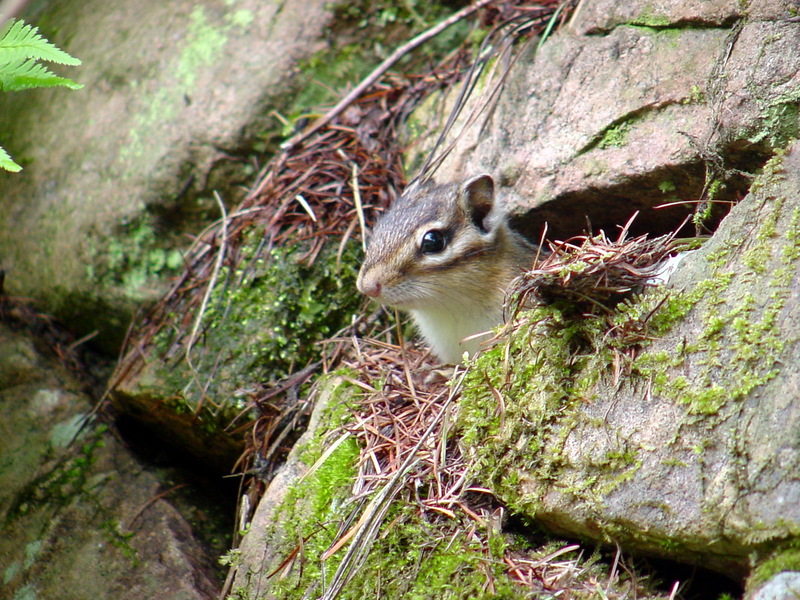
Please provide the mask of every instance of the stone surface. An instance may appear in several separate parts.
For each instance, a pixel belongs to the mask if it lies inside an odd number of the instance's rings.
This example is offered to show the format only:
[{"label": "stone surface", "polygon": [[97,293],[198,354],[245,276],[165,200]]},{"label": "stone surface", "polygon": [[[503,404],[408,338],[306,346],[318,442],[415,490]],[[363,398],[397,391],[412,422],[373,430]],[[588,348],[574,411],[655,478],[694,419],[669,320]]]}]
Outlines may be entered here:
[{"label": "stone surface", "polygon": [[576,31],[584,35],[600,34],[608,32],[618,25],[629,24],[658,28],[683,26],[704,27],[724,26],[748,14],[756,3],[745,6],[741,3],[733,3],[728,0],[692,0],[688,1],[676,0],[661,0],[657,2],[639,3],[619,3],[612,0],[602,0],[597,2],[585,3],[575,18],[570,22]]},{"label": "stone surface", "polygon": [[164,491],[161,480],[134,459],[128,450],[96,421],[85,421],[93,407],[76,382],[53,358],[39,352],[30,338],[0,325],[0,457],[0,554],[2,566],[0,596],[7,598],[57,598],[67,600],[91,598],[116,598],[130,600],[146,598],[216,599],[220,584],[214,575],[207,552],[195,541],[193,531],[184,517],[160,495]]},{"label": "stone surface", "polygon": [[[682,262],[671,279],[665,303],[651,314],[655,329],[635,357],[612,354],[596,362],[572,355],[569,369],[562,373],[558,364],[526,367],[532,356],[524,351],[510,364],[511,384],[494,383],[502,393],[514,394],[505,402],[509,421],[529,413],[527,428],[518,423],[492,435],[478,453],[502,458],[486,467],[500,498],[514,510],[526,514],[557,533],[619,543],[623,547],[711,567],[733,576],[745,576],[753,562],[793,539],[800,527],[800,486],[795,475],[800,469],[800,286],[800,148],[796,143],[784,156],[774,160],[755,181],[750,195],[734,208],[711,239]],[[545,327],[521,344],[541,349],[553,361],[559,361],[557,334]],[[480,428],[481,418],[491,424],[491,414],[470,417]],[[567,395],[559,400],[558,388],[563,385]],[[553,377],[553,390],[541,388]]]},{"label": "stone surface", "polygon": [[254,510],[248,528],[248,534],[244,536],[237,550],[239,556],[232,566],[229,578],[232,582],[231,591],[238,591],[246,598],[262,598],[275,582],[270,575],[285,559],[285,544],[292,541],[298,533],[294,528],[294,523],[288,523],[285,514],[287,507],[283,506],[289,493],[308,472],[311,466],[302,459],[309,444],[322,434],[320,423],[332,397],[341,382],[332,379],[327,386],[327,391],[321,394],[312,414],[307,431],[298,441],[284,463],[276,473]]},{"label": "stone surface", "polygon": [[[773,150],[798,134],[797,104],[800,97],[800,55],[792,50],[800,45],[800,28],[790,21],[792,3],[755,0],[744,8],[738,1],[711,2],[585,3],[569,25],[552,36],[535,57],[523,55],[512,69],[496,107],[479,135],[473,128],[435,175],[439,180],[458,180],[482,171],[492,173],[501,185],[498,191],[520,215],[520,227],[537,240],[546,221],[552,238],[563,239],[584,229],[588,217],[592,225],[612,233],[636,211],[642,212],[633,227],[633,232],[664,232],[678,225],[714,180],[720,180],[714,192],[720,200],[736,200],[747,192],[748,175],[757,171]],[[673,201],[679,203],[669,208],[653,208]]]},{"label": "stone surface", "polygon": [[[715,179],[724,184],[717,198],[740,200],[708,243],[681,263],[672,281],[672,318],[653,312],[664,328],[634,357],[620,354],[590,359],[567,344],[552,344],[552,329],[516,341],[519,355],[499,353],[479,359],[462,400],[461,426],[484,434],[459,441],[476,460],[477,486],[490,488],[508,509],[564,535],[617,545],[627,552],[651,554],[716,569],[740,581],[764,558],[795,541],[800,527],[800,487],[795,476],[800,468],[800,275],[800,149],[791,141],[798,133],[800,27],[785,19],[791,14],[788,2],[662,2],[647,10],[635,3],[586,3],[569,28],[554,35],[533,60],[521,57],[483,135],[467,135],[437,174],[438,180],[456,180],[483,170],[494,174],[505,196],[533,221],[549,220],[553,238],[580,233],[588,214],[593,224],[614,231],[637,209],[644,210],[639,226],[654,233],[676,225]],[[291,524],[272,521],[286,485],[298,475],[294,461],[279,486],[266,497],[243,544],[235,586],[258,593],[280,561],[274,550],[287,539],[269,534]],[[783,594],[794,576],[779,576],[766,585],[764,594]],[[672,212],[651,210],[656,205],[677,199],[687,204]]]},{"label": "stone surface", "polygon": [[756,590],[749,596],[750,600],[795,600],[800,597],[800,572],[782,572],[770,579]]},{"label": "stone surface", "polygon": [[251,0],[188,2],[119,2],[54,0],[40,13],[30,16],[52,41],[83,61],[83,66],[70,69],[67,75],[85,86],[81,91],[41,90],[1,95],[0,110],[5,117],[0,142],[25,169],[19,174],[0,173],[0,265],[7,271],[6,288],[14,293],[38,298],[82,334],[99,328],[98,342],[113,350],[119,344],[134,311],[142,301],[157,298],[165,289],[166,279],[183,267],[178,251],[188,245],[183,229],[193,233],[220,213],[210,191],[219,188],[226,202],[235,200],[237,177],[249,176],[245,162],[233,160],[263,129],[276,124],[269,111],[286,109],[286,96],[298,86],[298,62],[325,47],[325,37],[332,15],[329,1],[288,2]]},{"label": "stone surface", "polygon": [[[661,233],[676,227],[712,186],[716,200],[740,201],[711,240],[679,267],[672,287],[698,304],[673,328],[653,341],[637,361],[580,368],[584,357],[552,350],[547,332],[527,343],[549,357],[551,373],[536,354],[526,354],[512,367],[545,384],[498,380],[510,420],[523,419],[505,432],[485,428],[487,472],[502,501],[562,534],[619,543],[625,547],[712,567],[736,577],[800,529],[800,487],[791,475],[800,468],[797,343],[800,333],[797,248],[800,153],[792,143],[800,132],[800,27],[788,19],[797,9],[793,3],[756,0],[746,5],[736,2],[584,3],[577,15],[533,56],[530,49],[513,66],[500,99],[480,135],[470,131],[435,175],[439,180],[457,180],[484,171],[495,174],[501,195],[517,210],[519,226],[537,238],[545,221],[551,238],[562,239],[582,232],[587,221],[613,236],[635,211],[641,211],[631,231]],[[605,368],[615,376],[586,391],[579,386]],[[494,399],[485,395],[488,408],[477,421],[492,422]],[[791,147],[791,151],[760,175],[768,158]],[[670,209],[654,208],[670,201],[680,204]],[[651,361],[637,372],[638,360]],[[708,221],[713,226],[725,211]]]},{"label": "stone surface", "polygon": [[[564,356],[543,412],[525,411],[514,425],[510,415],[528,399],[523,394],[504,398],[509,424],[522,432],[505,445],[501,434],[480,438],[476,450],[508,462],[478,484],[490,487],[507,506],[558,532],[716,568],[738,578],[778,544],[792,542],[800,524],[798,398],[800,394],[798,252],[800,221],[800,152],[793,148],[750,188],[751,176],[797,132],[799,31],[783,2],[660,3],[651,11],[606,2],[584,7],[571,26],[548,41],[533,62],[521,59],[484,137],[466,141],[440,173],[454,179],[483,169],[495,174],[504,195],[535,220],[550,220],[554,236],[581,231],[587,213],[595,225],[613,227],[624,222],[634,209],[700,198],[710,176],[726,183],[722,198],[746,197],[727,217],[713,239],[680,266],[671,285],[677,295],[698,291],[683,316],[647,347],[626,372],[606,363],[596,385],[577,398],[558,394],[580,388],[563,386],[584,357]],[[234,80],[237,60],[258,71],[241,53],[223,65],[205,63],[207,48],[226,47],[239,32],[278,25],[296,4],[234,5],[160,5],[143,21],[132,5],[114,18],[92,1],[83,11],[95,10],[98,27],[109,32],[107,59],[73,76],[97,92],[91,100],[123,109],[125,128],[117,118],[76,116],[82,92],[43,92],[39,120],[63,111],[65,126],[42,131],[23,121],[12,137],[25,147],[4,143],[16,155],[34,159],[25,165],[31,179],[1,179],[12,200],[2,206],[3,257],[12,290],[52,290],[54,307],[67,307],[69,297],[101,297],[112,314],[98,315],[105,323],[148,294],[142,279],[118,277],[115,296],[98,288],[97,272],[108,272],[109,235],[135,235],[181,204],[161,201],[175,191],[176,173],[201,187],[222,149],[234,149],[245,122],[257,122],[266,105],[264,86]],[[76,445],[65,447],[88,408],[85,398],[22,337],[3,330],[0,357],[4,482],[0,504],[5,521],[0,550],[5,559],[4,592],[70,598],[101,596],[110,588],[114,597],[213,597],[217,590],[188,527],[174,509],[159,498],[159,483],[121,450],[113,438],[91,426]],[[257,510],[232,578],[233,590],[265,591],[268,577],[286,556],[276,549],[297,546],[290,524],[272,522],[291,484],[306,469],[299,446]],[[174,44],[181,51],[160,62],[148,54],[135,74],[117,72],[117,52],[135,55],[144,45],[141,30],[152,36],[153,46]],[[55,41],[83,59],[97,38],[66,25]],[[647,211],[640,224],[654,231],[672,226],[691,206],[671,212]],[[67,166],[48,165],[48,149],[59,143],[68,149]],[[299,19],[312,34],[323,26],[312,11]],[[533,361],[520,366],[520,383],[535,379]],[[281,28],[303,52],[298,26]],[[486,424],[497,414],[496,396],[490,395]],[[246,113],[240,121],[225,112],[230,104]],[[278,10],[268,13],[249,21],[245,10]],[[778,578],[766,594],[777,594],[788,578]],[[200,122],[214,114],[214,127],[204,132]],[[477,377],[485,393],[487,378]]]}]

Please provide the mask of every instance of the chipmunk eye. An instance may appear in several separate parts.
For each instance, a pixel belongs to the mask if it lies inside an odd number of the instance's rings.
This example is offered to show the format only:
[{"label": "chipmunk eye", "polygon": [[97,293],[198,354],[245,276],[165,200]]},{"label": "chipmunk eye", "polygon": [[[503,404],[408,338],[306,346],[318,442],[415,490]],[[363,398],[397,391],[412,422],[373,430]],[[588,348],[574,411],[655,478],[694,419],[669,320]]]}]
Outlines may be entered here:
[{"label": "chipmunk eye", "polygon": [[420,247],[421,252],[424,254],[433,254],[441,252],[445,249],[447,242],[445,235],[441,230],[430,230],[423,235]]}]

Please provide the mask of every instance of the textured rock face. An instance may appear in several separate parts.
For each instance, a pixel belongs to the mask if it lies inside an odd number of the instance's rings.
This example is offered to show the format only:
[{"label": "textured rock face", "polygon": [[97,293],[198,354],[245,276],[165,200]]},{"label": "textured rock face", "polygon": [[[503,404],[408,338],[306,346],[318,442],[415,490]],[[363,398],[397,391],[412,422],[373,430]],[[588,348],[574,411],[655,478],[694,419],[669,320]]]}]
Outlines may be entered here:
[{"label": "textured rock face", "polygon": [[0,325],[0,452],[3,458],[0,474],[0,554],[4,570],[0,593],[3,598],[116,598],[134,600],[143,598],[216,599],[219,585],[212,571],[210,561],[193,537],[192,528],[181,514],[161,497],[162,483],[132,457],[117,439],[95,423],[84,423],[93,406],[75,381],[53,359],[39,353],[29,338]]},{"label": "textured rock face", "polygon": [[[673,278],[664,311],[686,302],[687,313],[622,369],[623,375],[615,381],[612,369],[599,377],[596,387],[574,397],[558,411],[546,434],[534,441],[544,447],[538,456],[527,456],[524,449],[510,449],[509,464],[538,464],[538,471],[518,468],[520,487],[506,489],[518,509],[527,511],[556,531],[601,539],[610,538],[638,549],[712,566],[729,573],[745,573],[750,560],[791,539],[800,526],[800,486],[795,475],[800,468],[800,343],[800,244],[800,150],[796,146],[757,183],[758,189],[736,206],[710,241],[684,261]],[[539,477],[548,463],[550,480]]]},{"label": "textured rock face", "polygon": [[442,180],[458,180],[480,171],[493,172],[502,184],[498,192],[528,216],[525,224],[535,238],[545,220],[553,237],[562,239],[583,229],[588,215],[593,226],[612,232],[638,209],[642,214],[633,231],[664,231],[680,223],[687,205],[653,210],[657,205],[701,198],[711,180],[720,180],[714,195],[720,200],[737,199],[747,192],[748,180],[735,170],[752,173],[760,167],[774,149],[798,134],[797,103],[800,93],[800,58],[794,50],[800,43],[800,29],[790,20],[790,3],[755,0],[744,7],[741,2],[664,2],[645,8],[636,3],[585,3],[577,15],[542,47],[536,59],[518,61],[486,128],[460,145],[437,175]]},{"label": "textured rock face", "polygon": [[[682,265],[673,282],[673,319],[631,364],[596,361],[576,378],[580,357],[554,353],[545,355],[554,383],[537,407],[531,389],[546,377],[524,353],[511,360],[518,378],[502,376],[496,390],[512,380],[514,394],[504,395],[507,428],[479,438],[476,452],[492,458],[495,468],[480,481],[516,512],[525,513],[556,531],[710,566],[736,576],[747,573],[750,560],[792,544],[800,523],[798,399],[800,395],[798,253],[800,230],[800,152],[786,140],[798,134],[798,28],[781,2],[661,2],[657,12],[610,1],[590,3],[531,60],[521,59],[484,137],[462,146],[440,173],[455,178],[485,170],[497,175],[503,193],[536,220],[549,220],[554,237],[580,230],[588,213],[594,225],[617,226],[633,212],[666,202],[697,200],[706,186],[718,181],[718,198],[742,199],[710,242]],[[90,70],[85,49],[97,41],[76,34],[65,48],[88,62],[82,80],[105,103],[122,108],[126,128],[115,118],[77,116],[78,94],[43,92],[47,101],[35,118],[62,110],[70,125],[41,132],[28,124],[19,136],[33,160],[26,173],[44,172],[44,184],[11,178],[1,180],[11,199],[3,207],[0,239],[11,241],[3,256],[12,289],[53,291],[94,295],[97,280],[84,267],[109,270],[107,262],[89,260],[121,223],[151,218],[175,175],[203,181],[220,148],[233,147],[244,122],[258,118],[249,80],[260,67],[242,58],[208,67],[203,48],[227,47],[236,32],[280,22],[297,4],[268,4],[252,10],[277,10],[250,20],[246,12],[210,13],[185,4],[159,5],[144,21],[132,4],[121,28],[93,2],[98,28],[109,31],[109,60]],[[10,357],[0,364],[6,452],[21,467],[8,476],[0,503],[6,521],[1,554],[10,557],[4,580],[10,594],[32,591],[63,597],[105,596],[108,581],[114,597],[212,598],[216,590],[183,519],[157,497],[158,484],[125,454],[107,454],[97,440],[113,446],[114,441],[92,430],[80,441],[90,460],[63,453],[62,440],[77,428],[76,414],[88,409],[73,387],[64,392],[28,343],[3,332],[0,347]],[[280,577],[268,577],[297,543],[292,522],[277,522],[289,488],[303,470],[298,449],[260,506],[243,545],[232,588],[261,593]],[[135,55],[143,42],[126,44],[127,35],[142,28],[156,31],[153,44],[195,49],[172,59],[146,58],[135,78],[115,77],[116,52]],[[61,469],[39,467],[52,456],[65,459],[68,488],[91,500],[89,507],[72,500],[55,510],[37,490],[61,491]],[[117,299],[102,292],[115,311],[144,294],[140,279],[119,277]],[[644,213],[638,223],[654,231],[674,225],[689,208]],[[51,144],[66,145],[69,165],[47,167]],[[778,579],[758,597],[778,597],[795,583],[792,575]],[[496,418],[497,397],[487,393],[484,413],[475,410],[482,427]],[[474,395],[488,391],[481,368],[494,369],[489,355],[476,369]],[[780,148],[788,149],[751,188],[751,176]],[[240,59],[246,64],[247,83],[231,82]],[[231,105],[247,113],[240,121],[224,116]],[[307,30],[320,30],[317,18],[303,11]],[[284,52],[272,50],[267,65],[279,65]],[[280,26],[292,39],[302,45],[297,28]],[[44,191],[28,206],[28,185]],[[37,426],[26,439],[14,436],[32,422]],[[45,214],[56,218],[55,226],[39,219]],[[202,75],[183,76],[186,66]]]},{"label": "textured rock face", "polygon": [[800,573],[796,572],[782,572],[771,579],[752,593],[749,597],[753,600],[793,600],[800,596]]},{"label": "textured rock face", "polygon": [[319,50],[331,14],[324,0],[302,2],[138,2],[134,4],[96,1],[72,2],[52,1],[38,20],[45,34],[84,63],[68,75],[86,86],[81,91],[41,90],[2,96],[3,144],[25,167],[19,175],[0,173],[0,264],[7,272],[6,287],[15,293],[45,299],[49,307],[84,332],[99,328],[102,342],[112,347],[124,333],[131,314],[141,301],[159,296],[167,277],[184,266],[176,249],[186,247],[180,228],[196,229],[199,221],[220,216],[210,191],[198,198],[198,193],[222,185],[234,189],[237,182],[225,181],[219,173],[238,169],[230,158],[270,122],[269,111],[296,85],[297,61]]}]

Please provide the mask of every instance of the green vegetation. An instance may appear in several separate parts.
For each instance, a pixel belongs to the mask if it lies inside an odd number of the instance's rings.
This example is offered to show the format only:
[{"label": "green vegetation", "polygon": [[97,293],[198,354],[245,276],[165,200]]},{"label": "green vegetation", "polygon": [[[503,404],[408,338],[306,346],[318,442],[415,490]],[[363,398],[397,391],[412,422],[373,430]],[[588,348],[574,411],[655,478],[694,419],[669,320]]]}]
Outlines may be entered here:
[{"label": "green vegetation", "polygon": [[750,133],[747,137],[748,141],[755,144],[766,143],[770,149],[785,147],[790,140],[800,137],[800,89],[790,94],[786,94],[781,97],[772,99],[763,109],[757,130]]},{"label": "green vegetation", "polygon": [[630,122],[622,122],[613,125],[604,130],[596,143],[596,146],[601,149],[605,149],[615,147],[621,147],[625,145],[628,136],[630,132],[631,126]]},{"label": "green vegetation", "polygon": [[673,181],[669,180],[666,180],[659,183],[658,187],[661,192],[665,194],[669,194],[676,191],[677,187]]},{"label": "green vegetation", "polygon": [[689,96],[682,102],[685,104],[704,104],[706,101],[706,96],[704,90],[700,86],[696,85],[692,85]]},{"label": "green vegetation", "polygon": [[[35,88],[58,87],[66,87],[70,89],[79,89],[83,86],[67,78],[57,76],[38,61],[45,61],[74,66],[80,65],[81,61],[61,50],[42,37],[37,28],[26,24],[22,21],[11,19],[0,26],[0,91],[17,91]],[[0,146],[0,168],[14,172],[19,172],[23,168],[11,159],[6,151]]]},{"label": "green vegetation", "polygon": [[[268,149],[276,138],[282,140],[304,125],[307,119],[315,117],[323,108],[340,100],[343,86],[353,85],[368,75],[397,46],[444,18],[452,10],[437,2],[418,2],[413,0],[397,3],[380,0],[360,0],[359,2],[337,3],[334,7],[334,24],[326,47],[298,65],[307,84],[294,98],[286,109],[272,114],[281,124],[276,130],[264,132],[260,149]],[[460,45],[470,34],[468,22],[460,22],[449,28],[416,51],[402,58],[396,68],[400,72],[414,72],[419,66],[434,63]]]},{"label": "green vegetation", "polygon": [[[240,266],[234,272],[224,266],[211,293],[206,311],[202,316],[201,334],[190,353],[191,369],[185,360],[176,369],[174,364],[154,365],[161,396],[168,389],[173,390],[172,396],[163,400],[177,414],[194,414],[202,407],[198,423],[208,434],[223,428],[247,406],[245,395],[240,392],[243,386],[278,381],[321,356],[323,342],[348,324],[361,305],[362,299],[354,292],[358,247],[354,240],[350,242],[337,263],[337,247],[327,243],[312,266],[305,261],[306,245],[275,247],[267,254],[259,254],[259,235],[254,234],[243,249]],[[174,343],[175,330],[164,328],[155,342],[160,354],[167,354]],[[191,327],[180,332],[185,336]]]},{"label": "green vegetation", "polygon": [[[511,583],[503,574],[503,564],[498,560],[490,561],[477,537],[468,535],[468,528],[448,527],[446,537],[437,525],[421,516],[416,505],[397,501],[392,506],[368,559],[368,564],[358,571],[339,597],[345,599],[384,597],[424,599],[488,597],[483,589],[486,575],[490,572],[507,597],[511,597]],[[270,596],[287,600],[301,598],[320,581],[328,581],[338,566],[347,545],[323,561],[323,555],[346,531],[337,528],[357,505],[349,501],[360,451],[353,438],[347,438],[309,475],[290,489],[277,512],[272,530],[265,532],[265,540],[284,540],[282,544],[271,544],[272,561],[263,568],[274,569],[293,552],[299,550],[297,558],[283,566],[270,583]],[[332,375],[322,385],[333,386],[335,403],[327,407],[315,439],[299,450],[307,466],[315,463],[324,451],[326,434],[350,418],[352,397],[358,390],[344,379],[350,373],[340,372]],[[240,589],[233,597],[250,598],[252,594]],[[225,562],[236,561],[236,555],[227,555]],[[496,558],[500,558],[504,544],[500,544]]]},{"label": "green vegetation", "polygon": [[96,451],[104,446],[103,436],[106,430],[106,426],[93,426],[82,439],[84,443],[68,453],[51,468],[29,482],[16,496],[6,514],[6,523],[27,514],[43,505],[51,505],[55,507],[69,504],[76,496],[93,494],[90,478],[96,458]]},{"label": "green vegetation", "polygon": [[134,532],[124,530],[122,524],[116,519],[109,519],[101,524],[101,528],[112,545],[119,549],[123,554],[130,561],[133,568],[138,567],[138,559],[136,549],[131,545],[130,540],[135,536]]},{"label": "green vegetation", "polygon": [[[363,599],[379,597],[429,600],[471,598],[514,599],[531,597],[532,589],[514,580],[506,560],[520,560],[520,566],[549,563],[547,557],[556,553],[561,574],[555,589],[543,584],[541,590],[568,590],[573,598],[597,598],[597,581],[603,581],[607,597],[627,597],[632,583],[625,574],[612,574],[598,550],[585,557],[586,549],[554,541],[500,531],[494,522],[480,523],[457,510],[450,519],[432,511],[427,513],[414,498],[402,493],[389,508],[367,558],[337,597],[344,599]],[[310,473],[293,486],[266,520],[272,525],[259,533],[269,552],[257,570],[239,579],[248,583],[232,591],[229,600],[260,597],[264,594],[283,600],[300,599],[317,590],[320,581],[330,582],[346,551],[348,543],[324,560],[323,555],[358,522],[365,503],[353,502],[351,495],[360,450],[351,437],[345,439]],[[352,374],[341,370],[320,382],[329,398],[313,440],[297,450],[306,465],[315,464],[331,441],[331,432],[350,419],[360,389],[348,382]],[[242,568],[241,553],[233,550],[222,558],[222,562]],[[634,581],[641,598],[651,598],[646,577]],[[604,457],[609,462],[626,464],[630,458],[621,454]],[[417,480],[418,497],[426,497],[428,483]]]},{"label": "green vegetation", "polygon": [[786,571],[800,571],[800,538],[796,538],[781,543],[766,556],[757,558],[755,567],[747,582],[747,589],[752,592],[761,585],[780,573]]},{"label": "green vegetation", "polygon": [[[460,423],[463,443],[474,457],[473,476],[495,492],[511,510],[533,516],[540,504],[541,493],[550,482],[558,481],[560,487],[590,503],[599,502],[610,487],[627,479],[639,467],[635,449],[621,444],[601,455],[589,456],[580,475],[568,469],[569,463],[563,455],[563,445],[572,428],[578,426],[600,428],[604,425],[590,422],[582,409],[584,403],[591,402],[599,383],[612,361],[612,350],[596,345],[603,340],[605,328],[602,319],[579,320],[567,317],[555,307],[540,307],[526,313],[518,327],[506,343],[480,355],[470,368],[461,401]],[[498,407],[497,394],[503,397],[502,408]]]},{"label": "green vegetation", "polygon": [[121,231],[116,235],[108,236],[102,248],[97,247],[89,248],[93,259],[87,262],[87,273],[90,279],[105,289],[120,286],[132,297],[140,297],[149,284],[158,279],[167,279],[178,274],[184,267],[182,252],[175,248],[167,248],[163,240],[149,216],[143,215],[134,222],[120,227]]},{"label": "green vegetation", "polygon": [[658,14],[654,8],[647,6],[639,14],[634,17],[630,23],[632,25],[656,29],[661,29],[670,27],[673,24],[670,18],[664,14]]}]

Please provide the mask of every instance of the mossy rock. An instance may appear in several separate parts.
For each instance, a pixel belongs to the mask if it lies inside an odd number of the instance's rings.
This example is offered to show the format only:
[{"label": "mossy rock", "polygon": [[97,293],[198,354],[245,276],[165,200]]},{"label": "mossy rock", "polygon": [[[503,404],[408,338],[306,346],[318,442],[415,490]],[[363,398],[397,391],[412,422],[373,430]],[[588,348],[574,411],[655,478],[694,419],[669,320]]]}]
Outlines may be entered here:
[{"label": "mossy rock", "polygon": [[[693,562],[739,577],[747,573],[751,559],[800,534],[800,491],[793,477],[800,467],[800,405],[795,401],[800,387],[800,314],[798,269],[800,250],[800,148],[797,144],[771,161],[752,186],[750,195],[737,205],[704,247],[685,259],[667,289],[649,293],[619,310],[618,324],[648,322],[650,341],[633,354],[600,331],[596,323],[566,317],[552,307],[522,316],[525,322],[507,343],[481,355],[471,369],[461,403],[461,427],[465,443],[476,458],[477,477],[487,483],[509,507],[559,533],[623,545],[628,549]],[[505,399],[499,408],[496,393]]]},{"label": "mossy rock", "polygon": [[244,438],[228,432],[229,425],[244,414],[248,418],[251,400],[262,386],[278,381],[321,357],[321,342],[348,324],[361,305],[362,299],[355,293],[356,245],[352,240],[340,258],[334,244],[327,244],[311,266],[302,259],[306,249],[303,244],[275,248],[267,256],[256,256],[259,240],[253,239],[242,251],[241,267],[232,273],[223,269],[210,296],[198,338],[188,353],[165,357],[173,346],[174,327],[164,327],[141,365],[114,388],[112,398],[120,411],[153,429],[183,453],[210,463],[217,470],[228,471],[241,453]]},{"label": "mossy rock", "polygon": [[[223,557],[223,563],[231,566],[229,600],[281,599],[286,600],[321,596],[335,585],[335,574],[351,543],[358,544],[357,535],[346,540],[347,530],[359,528],[359,516],[380,491],[360,501],[351,497],[360,450],[353,437],[342,437],[340,426],[351,420],[352,406],[362,391],[351,383],[353,374],[341,370],[318,382],[321,389],[309,429],[271,483],[245,532],[240,546]],[[568,560],[576,556],[577,545],[563,552],[566,544],[560,541],[544,542],[532,551],[532,538],[502,531],[500,523],[488,518],[482,525],[462,514],[449,520],[423,511],[417,502],[394,498],[378,524],[378,534],[361,562],[334,597],[353,600],[365,600],[377,597],[420,600],[507,599],[531,598],[531,589],[513,579],[504,559],[509,556],[541,558],[554,552]],[[565,587],[575,584],[573,598],[595,598],[596,585],[589,583],[583,589],[572,580],[604,581],[609,589],[609,572],[596,553],[577,563],[574,571],[555,585]],[[325,556],[332,546],[343,539],[341,547]],[[642,585],[639,597],[650,598]],[[544,585],[543,590],[557,591]]]}]

